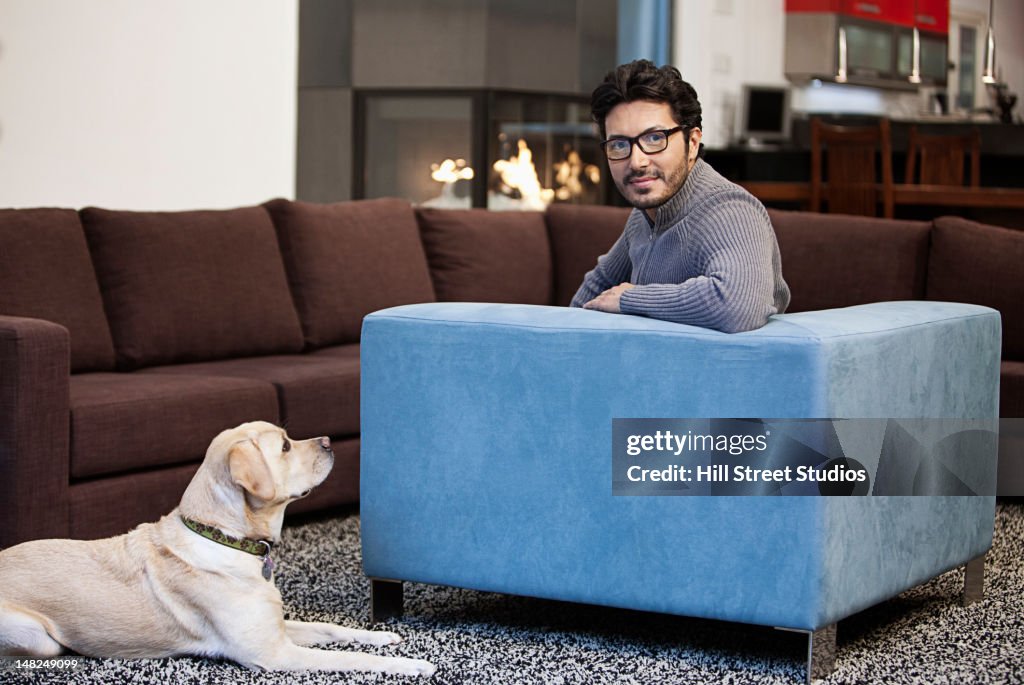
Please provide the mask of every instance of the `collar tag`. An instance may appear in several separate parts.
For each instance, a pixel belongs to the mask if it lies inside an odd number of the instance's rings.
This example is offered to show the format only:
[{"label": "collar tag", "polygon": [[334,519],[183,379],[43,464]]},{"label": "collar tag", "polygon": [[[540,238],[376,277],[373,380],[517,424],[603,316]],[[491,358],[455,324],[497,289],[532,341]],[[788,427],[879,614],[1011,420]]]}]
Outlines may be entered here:
[{"label": "collar tag", "polygon": [[270,544],[266,541],[260,540],[259,542],[265,545],[265,554],[259,557],[263,563],[262,565],[261,572],[265,580],[271,581],[273,572],[275,565],[273,560],[270,555],[272,549]]},{"label": "collar tag", "polygon": [[262,569],[262,574],[265,580],[271,581],[274,568],[274,563],[272,559],[269,554],[262,558],[263,562]]}]

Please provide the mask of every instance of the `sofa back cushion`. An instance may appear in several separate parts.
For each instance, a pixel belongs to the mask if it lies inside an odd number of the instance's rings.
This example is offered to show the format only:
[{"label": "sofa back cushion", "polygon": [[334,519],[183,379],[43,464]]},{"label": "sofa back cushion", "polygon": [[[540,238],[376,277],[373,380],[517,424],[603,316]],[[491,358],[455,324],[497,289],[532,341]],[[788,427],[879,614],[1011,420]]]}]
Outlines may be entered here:
[{"label": "sofa back cushion", "polygon": [[540,212],[493,211],[483,210],[416,209],[416,213],[437,297],[441,301],[497,302],[546,305],[552,303],[552,272],[551,253],[543,216]]},{"label": "sofa back cushion", "polygon": [[380,199],[330,204],[316,204],[278,199],[265,204],[275,223],[289,281],[307,344],[316,347],[359,342],[363,316],[373,311],[393,306],[434,301],[434,292],[413,209],[407,201],[396,199]]},{"label": "sofa back cushion", "polygon": [[982,224],[956,217],[943,217],[935,220],[928,273],[927,298],[931,300],[963,302],[987,306],[999,310],[1002,316],[1002,355],[1004,359],[1024,360],[1024,281],[1018,271],[1024,263],[1024,232]]},{"label": "sofa back cushion", "polygon": [[261,206],[236,209],[176,212],[135,212],[85,208],[81,213],[109,320],[119,367],[128,369],[167,363],[301,351],[302,333],[288,287],[271,218]]},{"label": "sofa back cushion", "polygon": [[552,204],[546,214],[554,265],[554,304],[568,306],[582,283],[585,274],[596,266],[598,257],[606,253],[622,233],[631,209],[618,207]]},{"label": "sofa back cushion", "polygon": [[114,366],[114,350],[95,273],[82,227],[77,214],[73,209],[39,209],[0,210],[0,315],[44,319],[64,326],[70,333],[71,370],[75,372],[111,370]]},{"label": "sofa back cushion", "polygon": [[780,247],[783,275],[791,290],[792,297],[788,312],[816,310],[849,306],[881,301],[924,299],[931,224],[927,222],[879,219],[844,215],[768,210]]}]

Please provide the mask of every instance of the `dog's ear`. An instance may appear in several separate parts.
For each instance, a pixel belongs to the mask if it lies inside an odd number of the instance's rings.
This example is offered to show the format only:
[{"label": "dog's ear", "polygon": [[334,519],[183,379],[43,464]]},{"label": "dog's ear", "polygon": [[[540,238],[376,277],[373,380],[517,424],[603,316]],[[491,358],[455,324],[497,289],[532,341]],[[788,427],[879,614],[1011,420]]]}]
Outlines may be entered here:
[{"label": "dog's ear", "polygon": [[261,500],[268,501],[272,500],[276,493],[273,477],[261,451],[253,441],[246,440],[233,446],[229,452],[228,461],[230,472],[233,482]]}]

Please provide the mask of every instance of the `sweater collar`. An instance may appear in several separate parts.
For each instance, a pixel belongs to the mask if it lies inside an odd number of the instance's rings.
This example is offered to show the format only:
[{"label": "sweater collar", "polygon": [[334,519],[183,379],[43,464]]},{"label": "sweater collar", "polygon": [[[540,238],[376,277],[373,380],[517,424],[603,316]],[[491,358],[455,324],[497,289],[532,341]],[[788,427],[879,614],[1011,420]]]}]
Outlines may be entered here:
[{"label": "sweater collar", "polygon": [[664,203],[657,208],[653,223],[646,211],[641,210],[647,223],[655,232],[659,232],[672,225],[684,214],[691,198],[696,194],[708,172],[708,165],[699,157],[689,173],[682,187]]}]

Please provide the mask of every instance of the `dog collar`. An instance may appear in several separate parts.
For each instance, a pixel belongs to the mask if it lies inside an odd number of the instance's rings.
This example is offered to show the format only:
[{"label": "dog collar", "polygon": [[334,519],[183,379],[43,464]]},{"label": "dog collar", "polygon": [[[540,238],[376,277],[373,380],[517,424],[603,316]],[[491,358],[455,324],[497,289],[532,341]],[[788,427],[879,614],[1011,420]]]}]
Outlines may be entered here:
[{"label": "dog collar", "polygon": [[257,540],[246,538],[236,538],[228,535],[216,527],[181,516],[181,520],[186,527],[203,537],[217,543],[258,557],[263,561],[262,574],[267,581],[271,580],[274,564],[271,558],[272,542],[263,539]]}]

